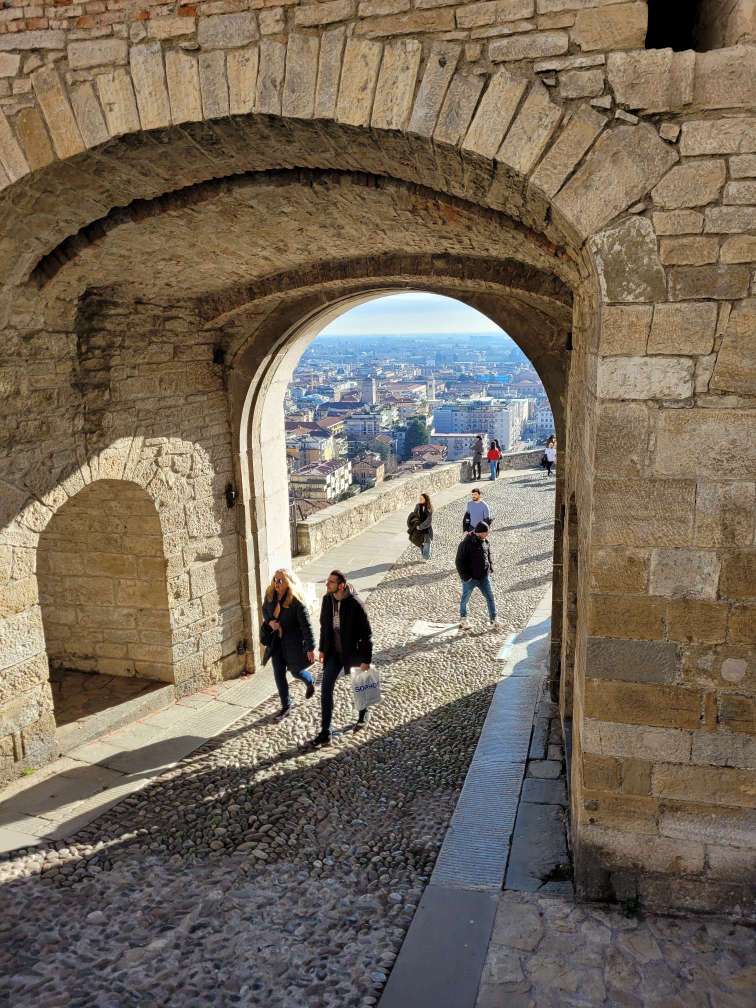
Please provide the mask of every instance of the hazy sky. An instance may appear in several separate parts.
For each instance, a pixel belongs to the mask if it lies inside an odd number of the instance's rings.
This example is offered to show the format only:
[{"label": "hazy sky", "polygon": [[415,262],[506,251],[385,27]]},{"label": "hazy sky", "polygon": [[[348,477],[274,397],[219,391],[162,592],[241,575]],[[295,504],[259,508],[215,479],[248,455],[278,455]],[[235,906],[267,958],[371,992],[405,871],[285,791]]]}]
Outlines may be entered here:
[{"label": "hazy sky", "polygon": [[375,299],[365,304],[349,310],[325,328],[320,335],[383,335],[461,333],[495,333],[503,331],[486,316],[454,299],[421,292],[408,292]]}]

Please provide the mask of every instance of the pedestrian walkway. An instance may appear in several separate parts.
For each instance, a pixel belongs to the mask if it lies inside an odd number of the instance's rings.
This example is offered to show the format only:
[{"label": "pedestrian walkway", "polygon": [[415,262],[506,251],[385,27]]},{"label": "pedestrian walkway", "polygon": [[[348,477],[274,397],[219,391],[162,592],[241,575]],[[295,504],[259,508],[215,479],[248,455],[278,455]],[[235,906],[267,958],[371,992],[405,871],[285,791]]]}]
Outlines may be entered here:
[{"label": "pedestrian walkway", "polygon": [[[7,787],[0,794],[0,854],[71,836],[125,797],[138,790],[275,694],[275,684],[270,666],[257,672],[254,676],[219,684],[145,715],[90,742],[67,750],[64,756]],[[331,568],[345,569],[365,600],[407,548],[406,519],[410,504],[320,558],[303,558],[297,570],[314,598],[322,593],[324,582]],[[435,495],[438,508],[469,494],[469,486],[458,484]]]},{"label": "pedestrian walkway", "polygon": [[[473,598],[470,632],[457,628],[459,584],[452,561],[461,534],[463,499],[457,499],[436,511],[434,556],[422,564],[414,547],[406,548],[369,595],[367,606],[374,630],[374,656],[383,680],[383,701],[366,728],[357,733],[348,679],[336,685],[333,747],[321,752],[302,747],[319,729],[319,702],[305,700],[300,683],[292,687],[298,703],[285,722],[276,721],[277,698],[271,696],[193,751],[144,783],[69,837],[0,859],[4,912],[0,922],[0,991],[16,1006],[70,1006],[72,991],[85,991],[84,1004],[192,1006],[243,1004],[273,1008],[360,1008],[376,1004],[433,869],[498,681],[497,655],[507,636],[489,631],[483,599]],[[524,626],[549,582],[554,490],[537,475],[519,473],[484,488],[496,517],[492,548],[497,561],[494,579],[502,621],[515,633]],[[194,736],[213,734],[199,709]],[[204,703],[231,706],[219,694]]]}]

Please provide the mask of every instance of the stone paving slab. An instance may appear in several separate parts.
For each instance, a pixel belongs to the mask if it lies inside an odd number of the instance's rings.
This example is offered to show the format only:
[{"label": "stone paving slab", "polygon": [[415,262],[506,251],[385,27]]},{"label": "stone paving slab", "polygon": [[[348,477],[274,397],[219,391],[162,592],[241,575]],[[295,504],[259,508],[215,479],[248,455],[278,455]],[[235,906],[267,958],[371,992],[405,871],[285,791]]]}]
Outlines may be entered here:
[{"label": "stone paving slab", "polygon": [[[535,715],[547,669],[551,591],[547,591],[522,633],[512,636],[496,656],[503,664],[473,757],[430,880],[409,929],[381,999],[379,1008],[466,1008],[475,1004],[485,959],[482,950],[487,948],[494,922],[492,911],[504,882]],[[528,659],[533,668],[528,674],[514,674],[525,655],[541,655],[537,671],[532,656]]]}]

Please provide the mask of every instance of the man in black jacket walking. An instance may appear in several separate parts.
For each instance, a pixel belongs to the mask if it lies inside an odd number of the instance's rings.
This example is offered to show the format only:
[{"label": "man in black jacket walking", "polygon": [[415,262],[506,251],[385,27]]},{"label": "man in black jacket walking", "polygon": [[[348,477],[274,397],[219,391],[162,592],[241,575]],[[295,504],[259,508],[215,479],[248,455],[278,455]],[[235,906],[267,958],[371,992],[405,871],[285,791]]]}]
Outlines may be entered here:
[{"label": "man in black jacket walking", "polygon": [[475,527],[474,531],[465,536],[458,547],[455,563],[459,575],[462,581],[462,590],[460,604],[460,629],[470,629],[467,615],[469,598],[476,587],[480,590],[486,601],[491,629],[496,630],[501,629],[497,619],[496,608],[490,576],[493,571],[493,565],[488,541],[489,525],[481,520]]},{"label": "man in black jacket walking", "polygon": [[[331,572],[326,582],[326,593],[321,606],[319,656],[323,666],[323,678],[321,688],[322,723],[320,733],[311,743],[316,746],[328,745],[331,740],[331,725],[333,710],[333,695],[336,682],[342,670],[348,671],[357,665],[364,670],[369,669],[372,658],[372,631],[365,608],[342,572],[336,570]],[[368,711],[364,709],[358,716],[357,728],[366,724]]]}]

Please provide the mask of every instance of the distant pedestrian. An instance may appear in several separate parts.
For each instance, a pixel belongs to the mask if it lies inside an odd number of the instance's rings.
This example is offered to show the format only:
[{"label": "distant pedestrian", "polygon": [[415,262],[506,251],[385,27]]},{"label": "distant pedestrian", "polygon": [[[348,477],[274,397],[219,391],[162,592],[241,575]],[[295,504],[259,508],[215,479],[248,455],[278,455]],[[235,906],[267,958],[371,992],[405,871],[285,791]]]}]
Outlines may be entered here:
[{"label": "distant pedestrian", "polygon": [[554,436],[551,436],[547,442],[544,454],[546,472],[547,476],[552,476],[552,470],[556,463],[556,442]]},{"label": "distant pedestrian", "polygon": [[302,587],[295,575],[286,569],[279,569],[274,573],[271,583],[266,591],[262,608],[263,624],[262,635],[269,650],[276,685],[281,703],[280,718],[287,717],[291,708],[287,671],[306,684],[305,699],[311,698],[315,691],[314,677],[307,667],[315,661],[315,642],[313,630]]},{"label": "distant pedestrian", "polygon": [[499,457],[497,461],[496,473],[497,479],[499,475],[501,468],[501,459],[503,455],[503,451],[499,442],[496,438],[494,442],[496,449],[500,452]]},{"label": "distant pedestrian", "polygon": [[433,514],[433,507],[430,496],[423,492],[419,497],[419,501],[412,513],[417,516],[417,522],[413,524],[417,536],[423,535],[422,542],[420,546],[421,555],[424,561],[429,561],[432,552],[433,532],[432,524]]},{"label": "distant pedestrian", "polygon": [[483,435],[479,434],[475,439],[472,446],[472,480],[481,479],[481,474],[482,460],[484,449]]},{"label": "distant pedestrian", "polygon": [[469,629],[467,616],[469,599],[474,589],[478,588],[485,598],[488,611],[490,629],[495,630],[500,629],[490,576],[493,571],[493,564],[488,541],[489,527],[486,522],[482,521],[476,525],[472,534],[465,536],[459,545],[456,556],[455,564],[462,583],[462,589],[460,603],[460,629]]},{"label": "distant pedestrian", "polygon": [[487,454],[487,458],[490,468],[490,480],[496,480],[498,468],[498,464],[501,457],[501,452],[498,447],[498,443],[494,440],[492,441]]},{"label": "distant pedestrian", "polygon": [[481,499],[481,492],[479,488],[473,488],[471,492],[471,499],[468,503],[463,520],[463,532],[470,532],[479,522],[484,521],[490,526],[492,518],[488,504]]},{"label": "distant pedestrian", "polygon": [[[370,668],[372,657],[372,633],[370,623],[363,604],[341,571],[334,570],[328,576],[320,614],[320,631],[319,658],[323,665],[323,677],[321,687],[322,720],[320,734],[311,742],[315,746],[330,745],[334,690],[337,680],[342,671],[349,673],[350,669],[357,666],[366,671]],[[359,713],[356,727],[360,728],[367,722],[368,708]]]}]

